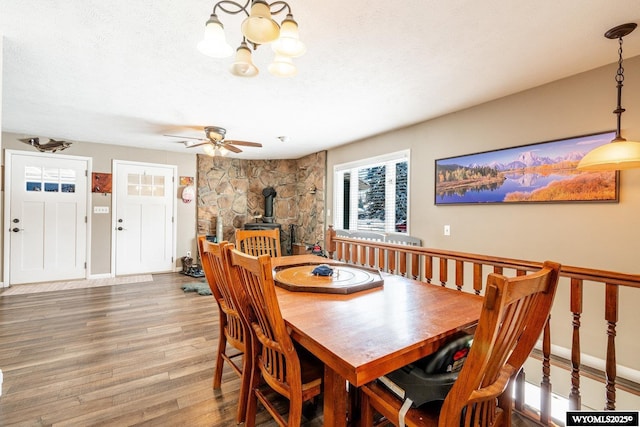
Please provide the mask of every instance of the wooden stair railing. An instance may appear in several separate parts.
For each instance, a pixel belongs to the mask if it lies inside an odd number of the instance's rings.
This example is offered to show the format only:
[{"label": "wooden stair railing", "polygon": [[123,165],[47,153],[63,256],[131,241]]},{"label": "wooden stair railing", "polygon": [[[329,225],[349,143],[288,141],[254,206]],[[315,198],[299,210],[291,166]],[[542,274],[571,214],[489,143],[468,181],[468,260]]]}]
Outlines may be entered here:
[{"label": "wooden stair railing", "polygon": [[[541,360],[542,365],[540,410],[535,419],[545,425],[554,425],[551,416],[551,365],[562,367],[570,372],[570,393],[567,397],[570,410],[579,410],[582,404],[580,385],[581,376],[598,379],[604,383],[604,410],[615,410],[618,385],[616,366],[616,333],[619,315],[619,287],[640,289],[640,275],[562,265],[560,286],[570,285],[570,308],[572,323],[572,339],[569,360],[551,354],[551,318],[547,324],[541,338],[541,350],[536,350],[532,356]],[[330,258],[356,265],[360,265],[442,286],[452,286],[461,291],[469,278],[474,293],[481,295],[486,277],[490,272],[503,273],[506,269],[522,275],[540,268],[543,262],[538,262],[429,248],[394,244],[379,241],[365,240],[336,235],[336,231],[329,225],[326,236],[326,249]],[[604,285],[604,319],[606,323],[606,339],[607,343],[605,369],[601,372],[594,368],[581,366],[580,328],[583,315],[583,300],[585,281],[590,285]],[[524,405],[524,372],[520,371],[516,381],[515,409],[531,414]],[[640,396],[640,384],[621,378],[624,391]],[[450,268],[454,271],[453,284],[449,280]]]}]

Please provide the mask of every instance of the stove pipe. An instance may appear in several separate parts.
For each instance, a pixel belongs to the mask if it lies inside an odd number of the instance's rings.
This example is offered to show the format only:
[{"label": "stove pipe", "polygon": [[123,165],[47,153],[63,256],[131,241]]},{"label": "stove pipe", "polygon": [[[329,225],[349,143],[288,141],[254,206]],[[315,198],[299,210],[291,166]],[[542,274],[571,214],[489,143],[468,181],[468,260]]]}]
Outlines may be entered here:
[{"label": "stove pipe", "polygon": [[274,198],[277,194],[273,187],[267,187],[263,189],[262,193],[265,198],[265,212],[263,218],[263,222],[268,223],[272,223],[274,218],[273,217],[273,204]]}]

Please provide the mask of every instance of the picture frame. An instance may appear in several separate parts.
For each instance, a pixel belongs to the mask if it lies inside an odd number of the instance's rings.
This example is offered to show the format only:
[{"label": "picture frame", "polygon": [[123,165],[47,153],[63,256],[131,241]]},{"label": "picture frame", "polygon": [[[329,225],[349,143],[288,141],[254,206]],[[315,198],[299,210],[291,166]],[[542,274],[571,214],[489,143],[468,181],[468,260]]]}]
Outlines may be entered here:
[{"label": "picture frame", "polygon": [[599,133],[591,134],[452,157],[435,160],[435,205],[490,204],[592,202],[604,202],[615,203],[619,202],[619,171],[578,171],[576,167],[582,157],[595,148],[610,142],[615,136],[615,130]]}]

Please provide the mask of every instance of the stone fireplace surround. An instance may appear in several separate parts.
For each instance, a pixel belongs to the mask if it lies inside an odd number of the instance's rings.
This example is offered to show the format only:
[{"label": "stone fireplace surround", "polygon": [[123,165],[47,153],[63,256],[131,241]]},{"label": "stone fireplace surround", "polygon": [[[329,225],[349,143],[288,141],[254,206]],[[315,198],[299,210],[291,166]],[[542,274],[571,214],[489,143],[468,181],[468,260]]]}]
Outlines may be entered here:
[{"label": "stone fireplace surround", "polygon": [[288,254],[291,246],[291,225],[295,225],[294,243],[313,244],[324,239],[326,152],[322,151],[294,160],[246,160],[197,155],[197,166],[198,234],[215,234],[217,221],[221,217],[223,224],[223,233],[225,240],[233,242],[235,229],[243,228],[246,222],[261,222],[261,218],[254,217],[264,215],[264,205],[265,199],[262,192],[265,187],[273,187],[277,193],[274,202],[274,222],[281,224],[282,230],[281,237],[284,254]]}]

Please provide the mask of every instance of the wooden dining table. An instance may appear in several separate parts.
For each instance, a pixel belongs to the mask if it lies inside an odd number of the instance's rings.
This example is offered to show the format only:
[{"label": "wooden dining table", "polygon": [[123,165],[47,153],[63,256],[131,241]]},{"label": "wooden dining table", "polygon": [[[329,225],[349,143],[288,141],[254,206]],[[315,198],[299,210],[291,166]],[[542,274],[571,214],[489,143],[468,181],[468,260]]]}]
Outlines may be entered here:
[{"label": "wooden dining table", "polygon": [[[456,333],[474,327],[480,316],[483,297],[472,294],[383,273],[383,286],[348,294],[323,293],[292,291],[277,287],[278,300],[283,317],[291,332],[292,338],[311,352],[324,363],[324,400],[323,413],[325,426],[345,426],[354,419],[350,408],[348,387],[356,388],[434,352],[443,342]],[[311,255],[298,255],[271,259],[273,268],[308,263],[321,263],[327,260]]]}]

